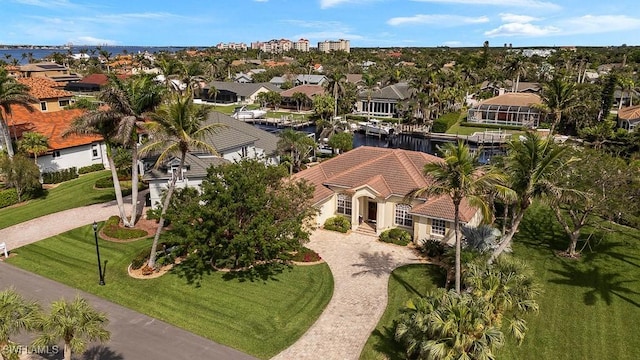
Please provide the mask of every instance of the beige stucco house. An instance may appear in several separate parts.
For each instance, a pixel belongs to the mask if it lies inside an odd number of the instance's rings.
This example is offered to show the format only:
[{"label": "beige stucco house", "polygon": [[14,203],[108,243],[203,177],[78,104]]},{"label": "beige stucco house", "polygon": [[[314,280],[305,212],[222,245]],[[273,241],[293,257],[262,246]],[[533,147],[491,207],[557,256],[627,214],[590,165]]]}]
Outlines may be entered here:
[{"label": "beige stucco house", "polygon": [[[453,241],[454,208],[450,199],[446,196],[434,198],[419,198],[405,204],[404,198],[407,193],[416,188],[427,187],[431,180],[423,174],[424,164],[443,160],[435,156],[420,152],[397,149],[366,147],[357,148],[293,175],[298,179],[305,179],[316,186],[313,201],[319,212],[316,218],[317,225],[322,226],[327,219],[334,216],[345,216],[351,221],[352,229],[379,234],[384,230],[396,227],[410,231],[416,243],[424,239],[439,239],[449,243]],[[478,225],[482,218],[479,210],[470,206],[465,199],[461,205],[460,212],[461,222],[470,225]]]}]

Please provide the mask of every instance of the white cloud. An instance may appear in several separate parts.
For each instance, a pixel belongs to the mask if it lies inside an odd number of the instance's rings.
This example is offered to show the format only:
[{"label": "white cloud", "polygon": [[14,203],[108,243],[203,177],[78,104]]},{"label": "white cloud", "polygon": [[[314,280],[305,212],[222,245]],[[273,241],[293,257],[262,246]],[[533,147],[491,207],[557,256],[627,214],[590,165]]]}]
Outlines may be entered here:
[{"label": "white cloud", "polygon": [[505,36],[517,36],[532,37],[553,35],[557,35],[560,33],[560,29],[554,26],[540,26],[528,23],[506,23],[493,30],[487,31],[483,34],[490,37]]},{"label": "white cloud", "polygon": [[65,7],[74,6],[67,0],[12,0],[16,3],[38,7],[51,8]]},{"label": "white cloud", "polygon": [[117,43],[116,41],[108,39],[102,39],[89,36],[78,36],[78,37],[71,39],[69,39],[69,42],[80,45],[116,45]]},{"label": "white cloud", "polygon": [[489,22],[489,18],[485,16],[477,17],[468,17],[455,15],[437,14],[430,15],[419,14],[409,17],[395,17],[388,20],[386,24],[394,26],[413,24],[431,24],[445,27],[458,26],[469,24],[476,24]]},{"label": "white cloud", "polygon": [[268,0],[253,0],[256,2],[268,2]]},{"label": "white cloud", "polygon": [[322,9],[326,9],[337,6],[342,4],[351,3],[365,3],[369,2],[380,1],[381,0],[320,0],[320,8]]},{"label": "white cloud", "polygon": [[535,0],[412,0],[418,2],[443,3],[455,4],[470,5],[486,5],[508,7],[542,8],[552,10],[557,10],[561,8],[559,5],[553,3]]},{"label": "white cloud", "polygon": [[526,15],[521,15],[506,13],[500,13],[499,15],[502,21],[506,23],[528,23],[541,20],[542,19]]},{"label": "white cloud", "polygon": [[561,22],[561,24],[568,34],[590,34],[632,30],[640,28],[640,18],[635,18],[624,15],[586,15],[581,17],[567,19]]}]

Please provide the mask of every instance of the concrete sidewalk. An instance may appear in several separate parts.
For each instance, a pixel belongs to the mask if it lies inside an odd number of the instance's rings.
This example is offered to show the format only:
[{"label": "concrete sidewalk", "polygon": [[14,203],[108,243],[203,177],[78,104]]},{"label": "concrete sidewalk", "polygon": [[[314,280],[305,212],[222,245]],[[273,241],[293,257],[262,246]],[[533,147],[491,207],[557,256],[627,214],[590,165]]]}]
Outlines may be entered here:
[{"label": "concrete sidewalk", "polygon": [[[25,271],[0,261],[0,290],[12,287],[28,299],[37,299],[45,308],[51,302],[61,298],[72,299],[78,294],[88,300],[95,308],[108,314],[109,322],[108,328],[111,332],[111,340],[103,345],[97,344],[90,348],[82,359],[107,360],[172,359],[214,359],[247,360],[255,358],[234,349],[224,346],[161,321],[133,311],[105,300],[59,283]],[[54,359],[62,359],[61,351]],[[154,300],[149,298],[150,303]]]}]

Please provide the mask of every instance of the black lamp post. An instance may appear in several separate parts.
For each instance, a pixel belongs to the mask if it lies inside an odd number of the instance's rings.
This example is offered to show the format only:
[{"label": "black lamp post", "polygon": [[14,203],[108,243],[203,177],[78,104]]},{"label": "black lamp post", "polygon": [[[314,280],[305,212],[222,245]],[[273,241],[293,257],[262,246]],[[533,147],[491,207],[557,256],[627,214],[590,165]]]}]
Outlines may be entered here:
[{"label": "black lamp post", "polygon": [[94,220],[93,225],[93,227],[95,242],[97,257],[98,264],[99,278],[99,285],[105,285],[101,264],[99,249],[97,232],[98,226],[98,225]]}]

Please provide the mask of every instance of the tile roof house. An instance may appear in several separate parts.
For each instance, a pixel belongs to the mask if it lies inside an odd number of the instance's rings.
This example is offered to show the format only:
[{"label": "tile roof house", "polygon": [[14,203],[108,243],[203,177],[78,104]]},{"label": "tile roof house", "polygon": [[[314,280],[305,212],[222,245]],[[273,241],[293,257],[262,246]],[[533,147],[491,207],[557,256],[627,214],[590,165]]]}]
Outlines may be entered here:
[{"label": "tile roof house", "polygon": [[482,101],[471,107],[468,111],[467,121],[469,122],[515,126],[520,126],[532,128],[536,129],[543,114],[536,106],[543,103],[539,95],[531,93],[507,93]]},{"label": "tile roof house", "polygon": [[18,78],[17,81],[29,87],[29,93],[39,100],[39,105],[33,106],[43,112],[56,111],[62,110],[71,103],[73,95],[72,93],[58,88],[58,84],[54,81],[44,77],[34,77],[30,78]]},{"label": "tile roof house", "polygon": [[[398,104],[410,98],[413,91],[408,83],[398,83],[368,92],[370,90],[363,90],[358,93],[358,100],[356,103],[356,113],[362,115],[380,117],[396,117],[398,113]],[[369,106],[369,96],[371,96],[371,103]]]},{"label": "tile roof house", "polygon": [[[218,154],[214,155],[207,152],[191,152],[185,160],[186,169],[183,169],[183,175],[179,179],[178,183],[180,187],[188,186],[199,187],[206,176],[206,171],[208,167],[241,160],[243,158],[252,158],[261,159],[268,163],[275,164],[279,162],[277,152],[277,143],[279,138],[275,135],[221,113],[213,112],[209,115],[208,123],[219,123],[225,127],[215,133],[208,135],[205,141],[214,147]],[[166,187],[168,181],[179,165],[179,158],[172,159],[157,169],[152,169],[156,158],[150,157],[143,161],[147,170],[143,178],[149,182],[151,204],[160,202],[162,193]]]},{"label": "tile roof house", "polygon": [[305,94],[307,98],[306,102],[300,104],[300,110],[310,110],[312,107],[312,102],[314,97],[318,95],[322,95],[326,93],[326,89],[321,85],[300,85],[289,89],[285,90],[280,93],[282,99],[281,108],[294,109],[298,110],[298,105],[293,97],[294,94],[299,93]]},{"label": "tile roof house", "polygon": [[617,116],[618,127],[626,130],[630,132],[640,130],[640,105],[636,105],[634,106],[628,107],[620,109]]},{"label": "tile roof house", "polygon": [[[65,86],[65,89],[70,91],[87,92],[95,92],[100,91],[103,87],[109,83],[109,77],[105,74],[91,74],[84,77],[79,81],[70,83]],[[127,75],[117,75],[118,78],[123,79],[127,78]]]},{"label": "tile roof house", "polygon": [[78,168],[95,164],[101,163],[108,168],[108,163],[106,157],[106,148],[101,137],[89,135],[71,135],[63,138],[63,133],[75,118],[83,114],[84,110],[78,109],[49,112],[30,112],[21,107],[12,107],[12,116],[8,119],[11,135],[20,139],[24,132],[36,132],[48,137],[49,150],[44,154],[38,156],[37,161],[42,172],[51,172],[74,167]]},{"label": "tile roof house", "polygon": [[324,75],[320,75],[310,74],[312,75],[305,74],[301,74],[296,77],[294,81],[294,85],[300,85],[304,84],[313,85],[324,85],[328,80],[326,76]]},{"label": "tile roof house", "polygon": [[242,104],[252,104],[256,102],[258,93],[272,91],[281,92],[282,90],[270,83],[241,83],[217,81],[213,81],[203,87],[202,100],[209,100],[214,99],[214,96],[209,96],[209,91],[212,87],[216,89],[215,102],[220,103],[233,104],[231,103]]},{"label": "tile roof house", "polygon": [[20,66],[21,77],[25,77],[29,78],[36,77],[46,77],[56,82],[61,86],[65,86],[67,83],[80,80],[80,76],[78,74],[72,73],[66,67],[53,62],[41,62],[37,63],[33,63]]},{"label": "tile roof house", "polygon": [[[369,229],[378,234],[389,228],[399,227],[412,233],[415,242],[433,237],[448,242],[452,241],[454,214],[453,204],[448,197],[424,198],[416,199],[409,203],[404,203],[404,196],[415,188],[428,186],[431,180],[423,174],[422,170],[427,163],[442,161],[442,159],[425,153],[405,150],[362,146],[295,174],[293,179],[304,179],[315,185],[313,204],[321,210],[316,218],[317,225],[322,225],[329,217],[344,216],[351,220],[352,230]],[[461,222],[471,225],[477,225],[481,220],[481,213],[478,209],[471,207],[465,198],[461,204],[460,211]]]}]

